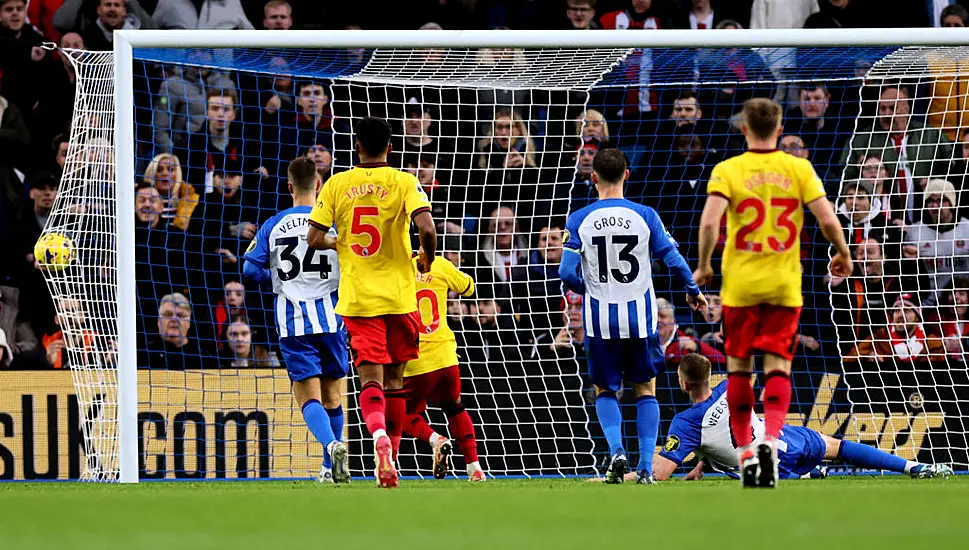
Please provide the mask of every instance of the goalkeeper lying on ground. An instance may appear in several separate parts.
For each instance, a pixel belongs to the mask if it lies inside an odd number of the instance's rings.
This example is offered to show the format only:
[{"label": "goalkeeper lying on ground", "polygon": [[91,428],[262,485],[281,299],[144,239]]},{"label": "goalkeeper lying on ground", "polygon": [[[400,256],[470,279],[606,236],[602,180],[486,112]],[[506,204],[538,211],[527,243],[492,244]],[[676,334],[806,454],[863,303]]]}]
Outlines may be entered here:
[{"label": "goalkeeper lying on ground", "polygon": [[[732,442],[726,396],[726,381],[710,389],[711,364],[705,357],[695,354],[688,354],[681,360],[678,370],[679,383],[682,390],[689,394],[694,405],[689,409],[674,416],[664,448],[654,457],[653,474],[656,481],[668,479],[691,452],[695,452],[702,462],[687,478],[701,478],[703,462],[733,477],[737,477],[736,451]],[[780,478],[798,478],[815,471],[824,459],[838,459],[848,464],[872,470],[885,470],[908,474],[915,478],[949,477],[953,470],[945,464],[923,464],[906,460],[866,445],[832,438],[805,427],[784,425],[778,445]],[[753,438],[755,442],[764,438],[764,422],[751,411]]]}]

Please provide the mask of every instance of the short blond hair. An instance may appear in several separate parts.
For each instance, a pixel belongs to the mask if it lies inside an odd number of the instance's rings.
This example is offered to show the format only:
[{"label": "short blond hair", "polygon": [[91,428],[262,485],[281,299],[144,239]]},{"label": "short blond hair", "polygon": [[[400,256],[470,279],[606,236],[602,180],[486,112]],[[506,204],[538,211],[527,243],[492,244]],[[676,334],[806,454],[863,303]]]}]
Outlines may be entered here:
[{"label": "short blond hair", "polygon": [[755,98],[744,101],[743,112],[743,122],[754,136],[761,139],[769,138],[774,135],[781,124],[782,116],[782,110],[779,104],[771,99],[763,98]]}]

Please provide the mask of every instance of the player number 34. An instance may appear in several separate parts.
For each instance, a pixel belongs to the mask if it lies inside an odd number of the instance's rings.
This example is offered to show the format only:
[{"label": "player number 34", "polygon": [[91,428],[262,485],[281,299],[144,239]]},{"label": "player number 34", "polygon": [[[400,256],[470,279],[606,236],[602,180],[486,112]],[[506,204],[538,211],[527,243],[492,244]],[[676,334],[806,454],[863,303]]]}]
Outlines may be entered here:
[{"label": "player number 34", "polygon": [[[785,197],[770,198],[769,204],[772,212],[779,208],[780,211],[772,221],[771,233],[766,239],[768,248],[774,252],[783,252],[790,249],[796,241],[797,235],[797,228],[791,217],[797,210],[801,203],[797,198]],[[767,214],[767,205],[760,198],[750,197],[737,204],[736,213],[741,216],[752,209],[755,213],[755,218],[739,229],[736,235],[735,245],[736,249],[756,253],[763,253],[763,243],[754,240],[752,234],[764,225]],[[786,231],[786,238],[783,242],[777,237],[778,229]]]}]

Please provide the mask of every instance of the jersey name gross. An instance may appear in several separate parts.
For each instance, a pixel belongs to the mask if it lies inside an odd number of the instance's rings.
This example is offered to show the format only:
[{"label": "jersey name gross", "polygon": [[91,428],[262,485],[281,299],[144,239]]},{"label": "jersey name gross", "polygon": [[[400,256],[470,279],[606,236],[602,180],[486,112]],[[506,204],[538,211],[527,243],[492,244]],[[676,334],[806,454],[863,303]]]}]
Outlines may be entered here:
[{"label": "jersey name gross", "polygon": [[593,222],[593,226],[596,230],[600,230],[606,227],[619,227],[625,229],[631,229],[630,220],[623,217],[610,216],[601,218]]}]

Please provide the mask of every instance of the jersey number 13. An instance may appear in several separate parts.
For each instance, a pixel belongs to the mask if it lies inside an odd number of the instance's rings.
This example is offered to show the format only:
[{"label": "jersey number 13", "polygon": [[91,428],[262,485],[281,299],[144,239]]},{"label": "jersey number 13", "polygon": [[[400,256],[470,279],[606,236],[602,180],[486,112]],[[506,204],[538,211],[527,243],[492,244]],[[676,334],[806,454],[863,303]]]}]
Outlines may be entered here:
[{"label": "jersey number 13", "polygon": [[[639,237],[635,235],[613,235],[609,236],[600,235],[591,238],[592,245],[596,248],[599,272],[597,276],[600,283],[608,283],[610,274],[615,281],[622,283],[628,283],[637,279],[640,271],[640,265],[636,256],[632,254],[632,250],[639,244]],[[613,245],[623,245],[616,256],[619,266],[610,268],[610,258]],[[627,267],[626,271],[620,268]]]}]

